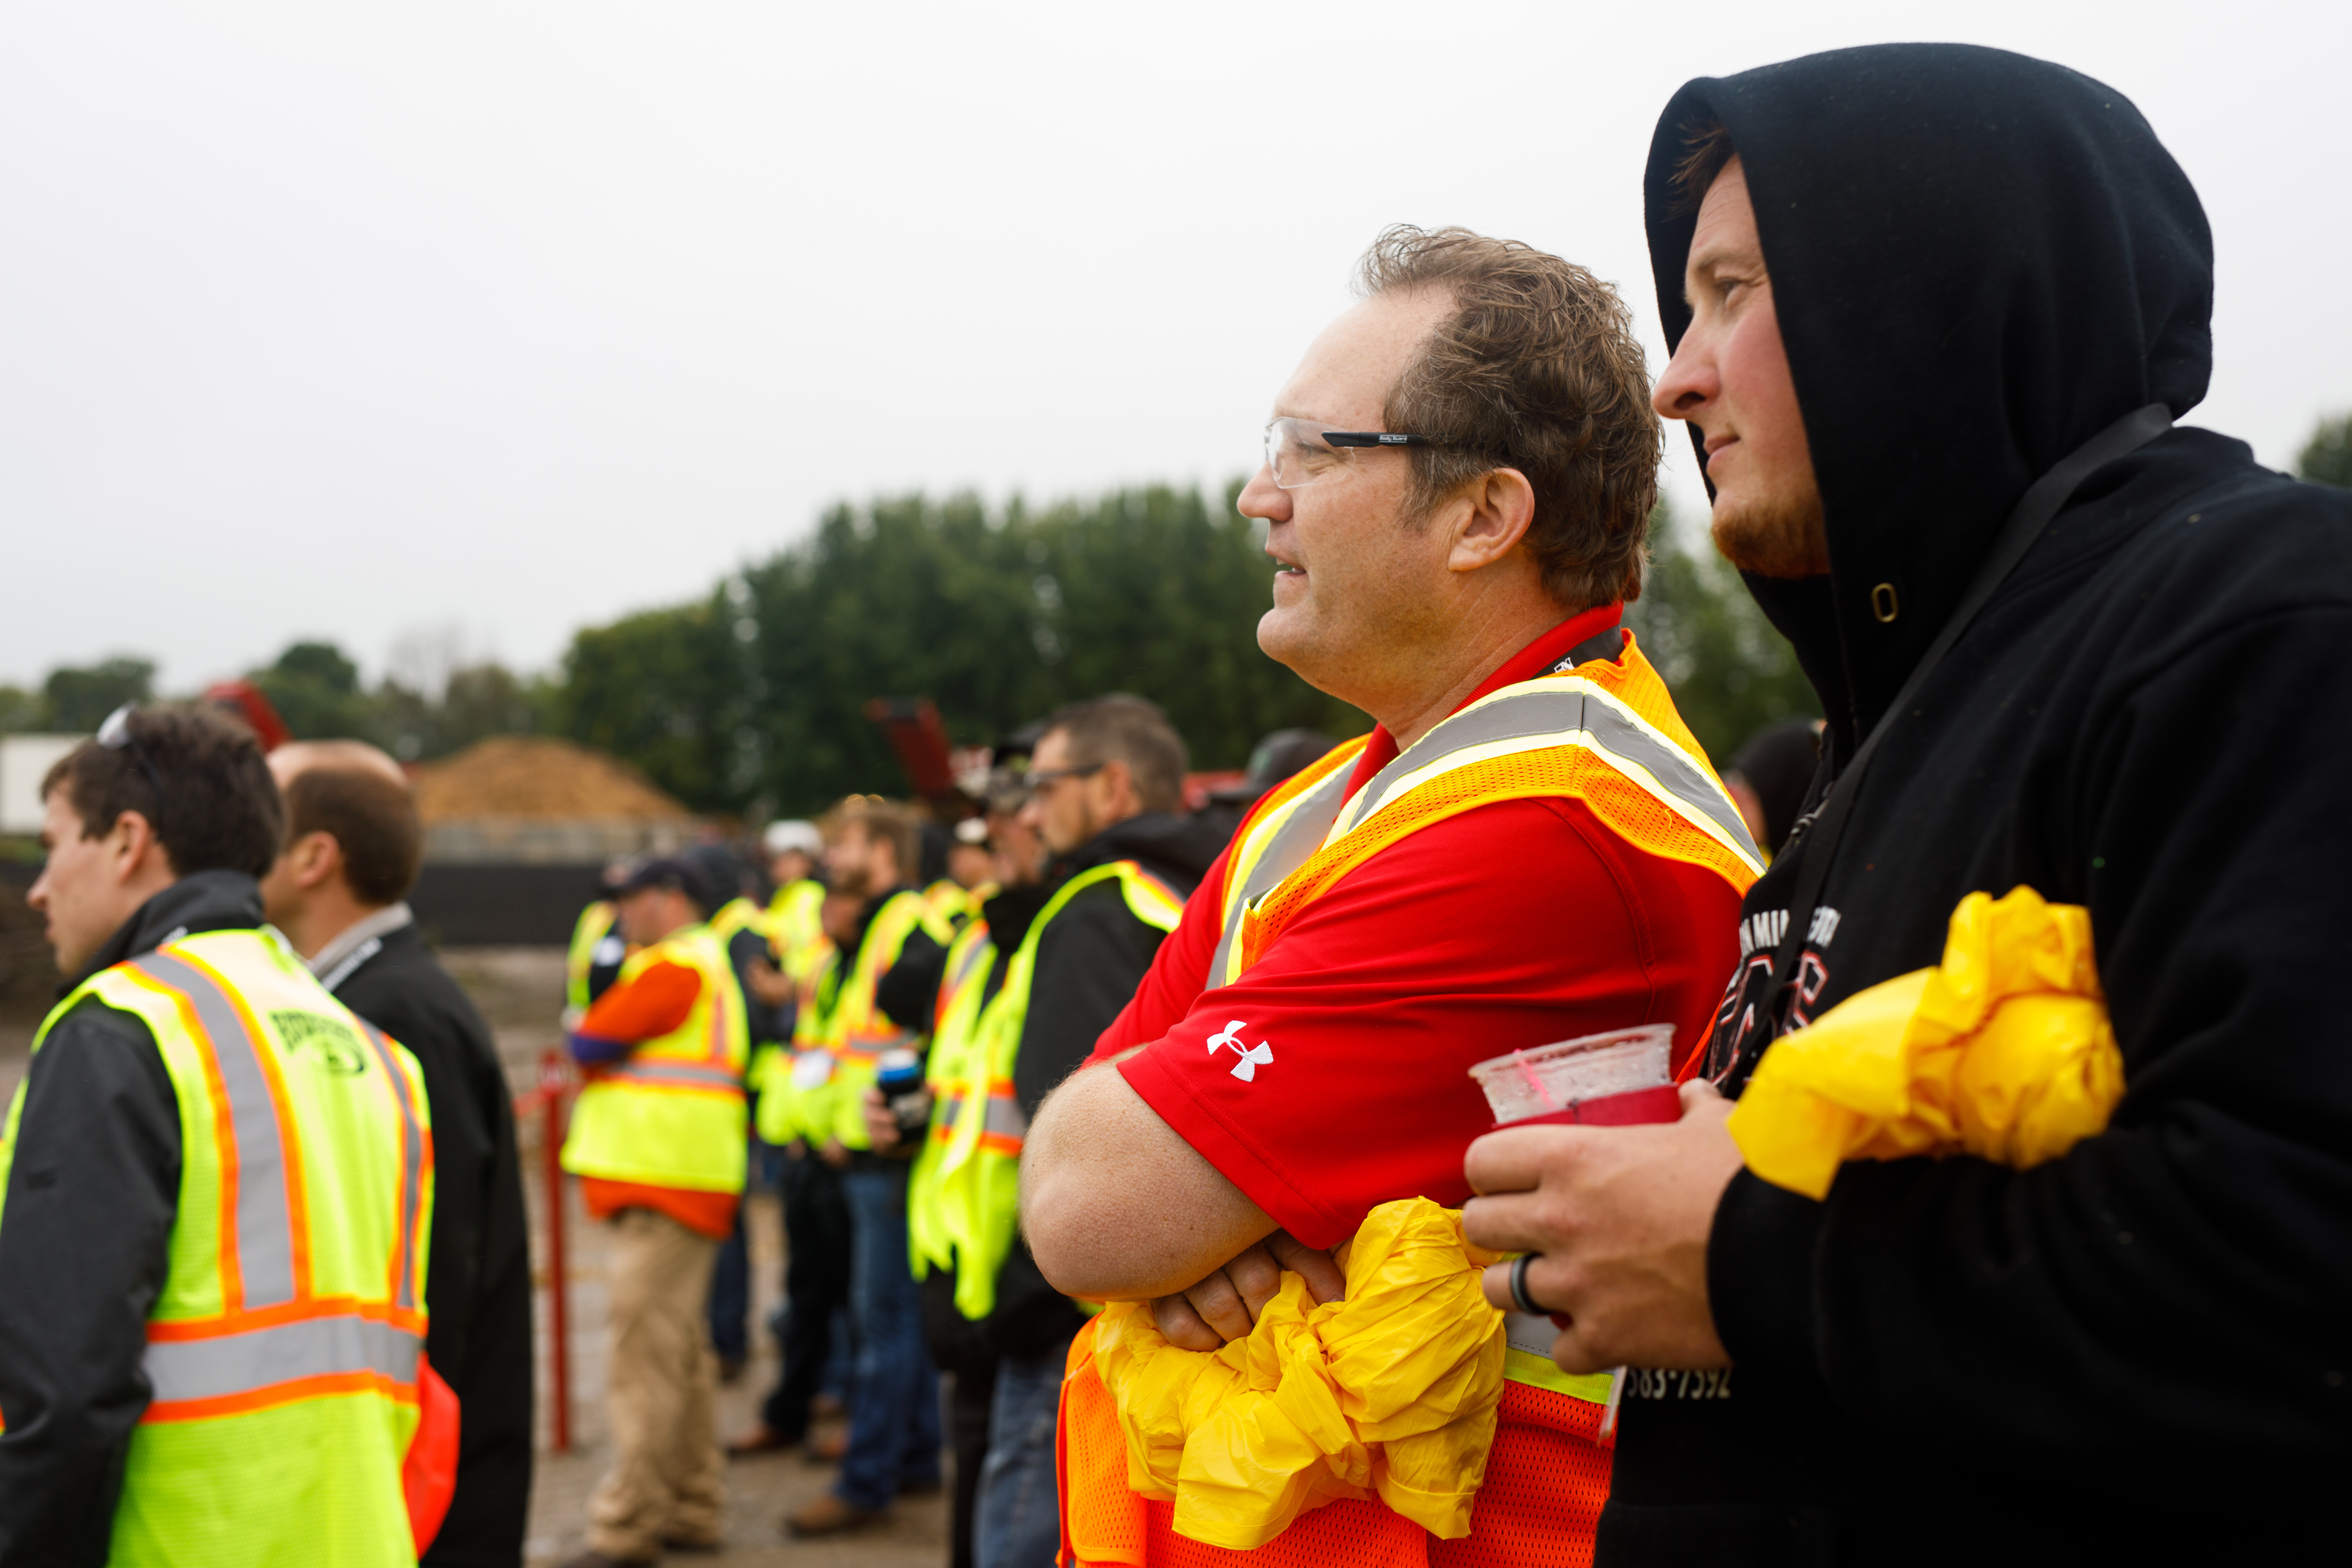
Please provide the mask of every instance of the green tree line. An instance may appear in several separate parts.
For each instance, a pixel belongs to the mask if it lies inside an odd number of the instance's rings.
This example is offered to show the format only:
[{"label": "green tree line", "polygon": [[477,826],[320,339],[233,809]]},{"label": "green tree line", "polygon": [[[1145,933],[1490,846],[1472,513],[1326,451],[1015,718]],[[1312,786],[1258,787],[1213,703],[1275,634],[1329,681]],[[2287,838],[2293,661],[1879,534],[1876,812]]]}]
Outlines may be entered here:
[{"label": "green tree line", "polygon": [[[1271,596],[1260,528],[1233,511],[1234,486],[1213,501],[1198,492],[1149,486],[1034,510],[1017,500],[993,512],[973,499],[909,496],[833,508],[808,537],[724,578],[695,602],[646,610],[578,633],[552,677],[524,676],[491,661],[458,669],[432,694],[388,678],[367,688],[351,657],[330,642],[299,641],[248,677],[270,697],[296,736],[366,738],[407,759],[433,759],[489,734],[550,731],[613,752],[699,811],[804,813],[852,791],[901,792],[904,777],[863,707],[874,696],[931,697],[956,743],[990,744],[1064,701],[1119,689],[1159,701],[1188,741],[1196,769],[1238,768],[1265,732],[1297,726],[1354,734],[1370,721],[1309,687],[1257,651],[1254,630]],[[1762,618],[1737,576],[1703,539],[1684,539],[1661,511],[1646,592],[1627,616],[1699,740],[1721,766],[1757,729],[1818,709],[1787,645]],[[131,655],[52,671],[37,689],[0,685],[0,730],[89,731],[118,703],[153,696],[154,664]],[[2302,478],[2352,486],[2352,415],[2322,422],[2300,457]]]}]

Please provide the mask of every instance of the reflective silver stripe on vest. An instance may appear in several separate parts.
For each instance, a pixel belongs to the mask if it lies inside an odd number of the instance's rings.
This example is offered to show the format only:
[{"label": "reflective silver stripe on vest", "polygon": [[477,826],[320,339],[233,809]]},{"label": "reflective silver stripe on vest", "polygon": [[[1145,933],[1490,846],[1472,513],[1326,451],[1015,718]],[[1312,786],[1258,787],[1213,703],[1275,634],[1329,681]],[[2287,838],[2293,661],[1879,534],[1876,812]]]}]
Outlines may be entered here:
[{"label": "reflective silver stripe on vest", "polygon": [[1353,772],[1353,760],[1338,767],[1287,805],[1289,810],[1263,853],[1249,866],[1236,899],[1230,889],[1223,910],[1223,927],[1207,971],[1211,989],[1225,984],[1230,955],[1241,927],[1240,911],[1280,885],[1320,847],[1344,801],[1346,785]]},{"label": "reflective silver stripe on vest", "polygon": [[231,998],[211,976],[178,958],[158,950],[131,962],[130,967],[188,996],[208,1042],[227,1100],[235,1159],[233,1218],[241,1300],[228,1305],[251,1309],[288,1303],[295,1299],[292,1226],[282,1130],[259,1054],[268,1047],[250,1036]]},{"label": "reflective silver stripe on vest", "polygon": [[732,1068],[702,1063],[658,1059],[647,1061],[629,1061],[607,1070],[604,1077],[652,1085],[739,1090],[742,1088],[740,1077]]},{"label": "reflective silver stripe on vest", "polygon": [[362,1028],[375,1049],[396,1103],[403,1127],[404,1174],[396,1278],[392,1283],[392,1299],[398,1307],[410,1310],[416,1306],[415,1244],[423,1201],[425,1136],[410,1099],[410,1091],[422,1092],[421,1083],[410,1084],[399,1066],[389,1038],[362,1019]]},{"label": "reflective silver stripe on vest", "polygon": [[1760,863],[1760,857],[1738,811],[1718,785],[1678,744],[1663,738],[1615,701],[1579,682],[1553,686],[1548,681],[1533,689],[1499,695],[1465,712],[1449,718],[1381,770],[1349,803],[1342,835],[1366,821],[1383,805],[1401,783],[1457,752],[1520,740],[1546,740],[1560,744],[1587,743],[1606,761],[1624,760],[1646,771],[1674,800],[1707,820],[1748,862]]},{"label": "reflective silver stripe on vest", "polygon": [[1016,1140],[1024,1140],[1029,1124],[1027,1117],[1017,1098],[1010,1094],[1002,1095],[991,1094],[986,1100],[983,1125],[984,1134]]},{"label": "reflective silver stripe on vest", "polygon": [[210,1399],[251,1393],[296,1380],[339,1373],[376,1373],[401,1385],[415,1383],[422,1339],[417,1333],[352,1314],[339,1314],[204,1339],[150,1342],[142,1361],[157,1403]]}]

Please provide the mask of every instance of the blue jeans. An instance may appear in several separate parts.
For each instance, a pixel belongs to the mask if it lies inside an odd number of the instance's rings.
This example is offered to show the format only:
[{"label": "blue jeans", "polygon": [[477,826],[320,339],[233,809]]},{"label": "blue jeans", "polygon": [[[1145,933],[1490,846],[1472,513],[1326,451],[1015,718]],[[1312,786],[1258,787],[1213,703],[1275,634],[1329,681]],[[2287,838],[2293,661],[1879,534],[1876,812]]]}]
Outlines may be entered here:
[{"label": "blue jeans", "polygon": [[906,1207],[908,1170],[902,1163],[892,1168],[845,1171],[840,1179],[851,1227],[850,1314],[856,1346],[849,1398],[850,1436],[835,1491],[854,1507],[876,1510],[890,1505],[903,1486],[935,1485],[940,1479],[942,1440],[937,1378],[923,1335],[919,1291],[908,1263]]},{"label": "blue jeans", "polygon": [[714,1351],[721,1362],[744,1363],[749,1355],[747,1327],[750,1283],[748,1248],[742,1205],[739,1203],[731,1236],[719,1247],[714,1265],[708,1305],[709,1331]]},{"label": "blue jeans", "polygon": [[992,1405],[987,1450],[981,1475],[975,1529],[975,1568],[1052,1568],[1060,1545],[1055,1442],[1058,1400],[1068,1348],[1066,1344],[1036,1358],[1000,1360]]}]

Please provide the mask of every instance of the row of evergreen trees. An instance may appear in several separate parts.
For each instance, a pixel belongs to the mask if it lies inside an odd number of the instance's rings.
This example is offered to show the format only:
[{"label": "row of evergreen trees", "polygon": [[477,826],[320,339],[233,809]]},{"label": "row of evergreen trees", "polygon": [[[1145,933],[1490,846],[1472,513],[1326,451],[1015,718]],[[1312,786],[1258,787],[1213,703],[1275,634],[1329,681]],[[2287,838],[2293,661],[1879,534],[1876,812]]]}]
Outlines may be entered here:
[{"label": "row of evergreen trees", "polygon": [[[959,744],[990,743],[1066,700],[1119,689],[1157,700],[1186,737],[1198,769],[1240,767],[1263,733],[1297,725],[1353,734],[1369,721],[1262,656],[1254,635],[1271,592],[1259,529],[1219,499],[1155,486],[1034,511],[1016,500],[993,516],[975,500],[908,497],[832,509],[809,537],[727,577],[696,602],[648,610],[577,634],[554,677],[526,678],[492,662],[458,669],[433,694],[388,679],[364,689],[354,663],[332,644],[299,642],[252,676],[299,737],[362,736],[409,759],[432,759],[490,733],[559,733],[618,754],[698,810],[751,815],[807,811],[849,792],[902,790],[900,771],[863,707],[874,696],[929,696]],[[1764,724],[1815,710],[1813,693],[1732,572],[1704,542],[1680,538],[1661,513],[1648,591],[1628,617],[1717,764]],[[0,686],[0,730],[89,731],[118,702],[152,696],[153,664],[131,658],[53,671],[37,692]],[[2303,477],[2352,487],[2352,416],[2324,422],[2301,457]]]}]

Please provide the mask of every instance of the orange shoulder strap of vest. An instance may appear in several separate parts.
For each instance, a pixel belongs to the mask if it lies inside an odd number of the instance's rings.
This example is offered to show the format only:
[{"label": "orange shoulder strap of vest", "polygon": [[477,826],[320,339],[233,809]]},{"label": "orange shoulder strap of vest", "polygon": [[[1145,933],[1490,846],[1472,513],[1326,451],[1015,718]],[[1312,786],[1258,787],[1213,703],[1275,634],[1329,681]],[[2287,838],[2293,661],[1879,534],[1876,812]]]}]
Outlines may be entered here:
[{"label": "orange shoulder strap of vest", "polygon": [[[1607,827],[1643,853],[1700,866],[1721,876],[1742,895],[1757,875],[1748,862],[1584,745],[1571,742],[1472,761],[1380,807],[1370,819],[1318,851],[1255,910],[1242,913],[1241,967],[1253,965],[1291,921],[1356,867],[1416,831],[1480,806],[1515,799],[1569,798],[1580,801]],[[1612,696],[1704,764],[1705,755],[1678,716],[1661,679],[1629,643],[1621,664],[1580,665],[1577,674]]]}]

